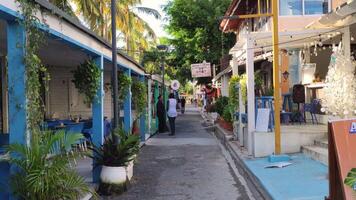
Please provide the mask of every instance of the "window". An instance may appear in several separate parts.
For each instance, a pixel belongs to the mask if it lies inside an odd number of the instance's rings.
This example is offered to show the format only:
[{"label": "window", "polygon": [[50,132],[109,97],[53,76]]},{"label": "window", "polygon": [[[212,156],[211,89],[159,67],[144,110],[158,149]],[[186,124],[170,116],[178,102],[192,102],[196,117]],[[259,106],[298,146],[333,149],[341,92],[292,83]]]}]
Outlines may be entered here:
[{"label": "window", "polygon": [[327,13],[329,10],[330,0],[281,0],[279,1],[280,9],[280,14],[281,16],[302,15],[318,15]]},{"label": "window", "polygon": [[302,0],[280,0],[280,15],[302,15],[303,11],[302,6]]}]

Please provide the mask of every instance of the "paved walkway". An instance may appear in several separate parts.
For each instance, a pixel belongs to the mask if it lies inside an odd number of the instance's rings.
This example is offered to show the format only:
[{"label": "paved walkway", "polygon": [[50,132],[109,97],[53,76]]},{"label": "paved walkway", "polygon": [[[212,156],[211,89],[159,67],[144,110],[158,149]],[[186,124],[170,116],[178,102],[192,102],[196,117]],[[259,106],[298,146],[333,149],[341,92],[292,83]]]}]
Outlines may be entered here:
[{"label": "paved walkway", "polygon": [[186,114],[179,116],[176,122],[176,136],[169,136],[166,134],[160,134],[150,139],[142,149],[139,156],[139,162],[135,165],[134,174],[134,178],[128,191],[117,197],[112,197],[108,199],[133,200],[234,200],[238,199],[245,200],[249,200],[250,192],[244,184],[241,184],[241,176],[234,174],[234,171],[227,162],[221,149],[218,142],[201,125],[201,118],[196,110],[187,110]]}]

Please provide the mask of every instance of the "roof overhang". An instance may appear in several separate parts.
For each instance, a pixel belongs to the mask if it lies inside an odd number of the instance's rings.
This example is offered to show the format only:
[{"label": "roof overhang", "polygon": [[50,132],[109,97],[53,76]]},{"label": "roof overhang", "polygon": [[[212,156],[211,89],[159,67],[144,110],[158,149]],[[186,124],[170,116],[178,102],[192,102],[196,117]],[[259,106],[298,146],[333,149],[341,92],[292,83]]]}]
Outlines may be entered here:
[{"label": "roof overhang", "polygon": [[327,28],[334,28],[348,26],[356,23],[356,2],[355,0],[351,0],[341,5],[334,10],[327,14],[322,16],[316,21],[315,21],[307,26],[306,28],[310,29]]}]

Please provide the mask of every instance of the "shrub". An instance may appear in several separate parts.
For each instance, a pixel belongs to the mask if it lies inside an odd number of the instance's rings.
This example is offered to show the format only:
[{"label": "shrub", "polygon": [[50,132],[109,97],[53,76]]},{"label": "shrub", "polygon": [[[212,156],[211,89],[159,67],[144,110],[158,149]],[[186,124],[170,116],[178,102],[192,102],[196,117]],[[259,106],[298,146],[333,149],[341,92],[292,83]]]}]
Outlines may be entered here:
[{"label": "shrub", "polygon": [[216,113],[217,111],[219,115],[222,116],[224,111],[224,106],[225,108],[228,104],[228,99],[230,98],[226,97],[219,97],[216,102],[215,104],[216,106]]},{"label": "shrub", "polygon": [[239,90],[235,87],[238,85],[240,81],[240,77],[235,75],[233,76],[232,76],[229,82],[229,103],[232,107],[234,111],[238,108],[239,102]]},{"label": "shrub", "polygon": [[222,116],[223,118],[226,122],[230,122],[230,123],[232,122],[231,107],[232,106],[227,105],[229,106],[225,106],[223,112]]}]

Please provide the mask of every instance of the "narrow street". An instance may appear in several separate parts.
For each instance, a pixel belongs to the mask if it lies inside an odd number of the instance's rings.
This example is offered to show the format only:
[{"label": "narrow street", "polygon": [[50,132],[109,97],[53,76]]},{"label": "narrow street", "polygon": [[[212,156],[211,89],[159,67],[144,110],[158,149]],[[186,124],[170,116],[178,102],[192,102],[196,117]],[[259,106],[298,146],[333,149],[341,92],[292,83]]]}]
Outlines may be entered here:
[{"label": "narrow street", "polygon": [[158,135],[148,141],[141,151],[138,162],[135,166],[135,170],[134,179],[128,191],[121,196],[109,199],[132,200],[136,199],[145,200],[184,200],[188,199],[197,200],[208,200],[212,199],[221,200],[234,200],[238,199],[245,200],[251,199],[251,194],[245,185],[243,180],[239,180],[240,175],[236,175],[228,163],[218,142],[211,134],[207,132],[201,124],[201,118],[198,111],[189,110],[183,115],[178,116],[176,123],[176,136],[168,136],[167,133]]}]

